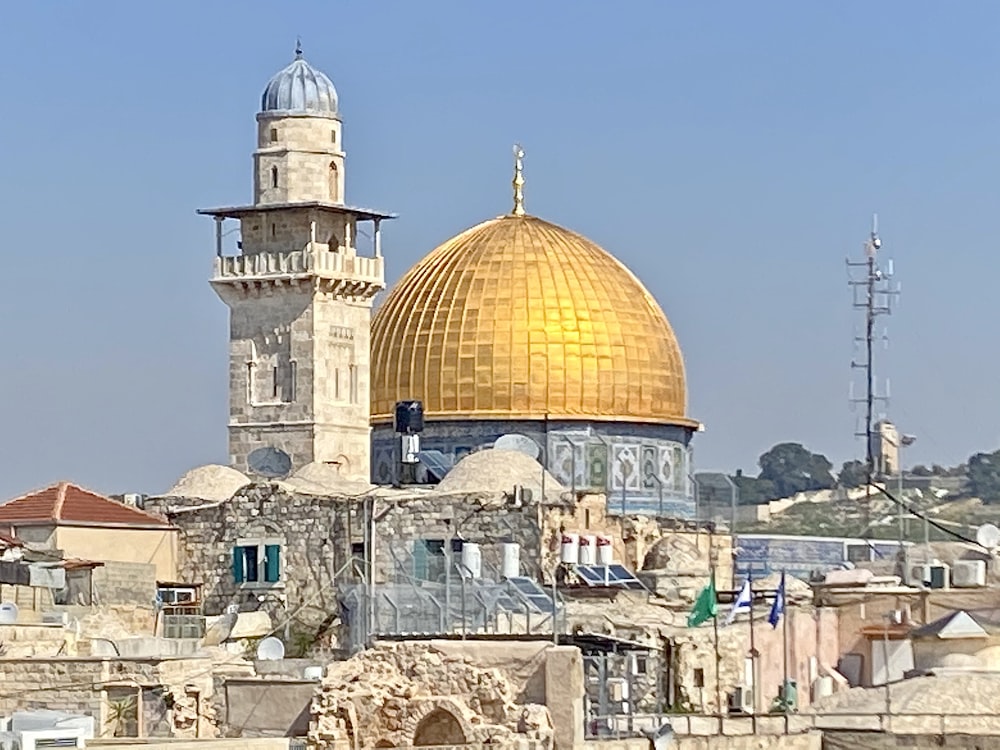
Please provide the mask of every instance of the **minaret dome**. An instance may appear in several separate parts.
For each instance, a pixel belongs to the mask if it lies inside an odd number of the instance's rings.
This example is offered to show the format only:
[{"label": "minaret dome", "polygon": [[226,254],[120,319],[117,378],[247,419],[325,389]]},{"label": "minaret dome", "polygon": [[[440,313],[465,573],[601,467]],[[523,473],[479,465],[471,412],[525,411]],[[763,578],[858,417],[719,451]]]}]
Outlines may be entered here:
[{"label": "minaret dome", "polygon": [[336,117],[338,104],[337,92],[330,78],[312,66],[303,58],[301,44],[297,44],[295,58],[293,62],[273,76],[264,90],[261,101],[261,111],[276,114],[304,114]]}]

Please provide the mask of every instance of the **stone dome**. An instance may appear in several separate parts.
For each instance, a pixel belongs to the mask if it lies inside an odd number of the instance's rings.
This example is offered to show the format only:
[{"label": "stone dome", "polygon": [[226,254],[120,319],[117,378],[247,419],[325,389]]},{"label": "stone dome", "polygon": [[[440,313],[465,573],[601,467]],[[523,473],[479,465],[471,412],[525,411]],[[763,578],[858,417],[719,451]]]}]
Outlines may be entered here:
[{"label": "stone dome", "polygon": [[261,112],[337,116],[338,104],[337,92],[331,80],[323,73],[313,67],[303,59],[301,47],[297,47],[295,60],[271,79],[264,90],[261,101]]},{"label": "stone dome", "polygon": [[171,497],[193,498],[209,501],[224,501],[230,499],[243,487],[252,483],[251,479],[244,474],[230,467],[213,464],[195,467],[184,474],[171,489],[166,492],[164,496]]},{"label": "stone dome", "polygon": [[[450,470],[436,487],[436,491],[443,494],[458,493],[509,491],[516,486],[526,487],[539,494],[542,489],[542,469],[536,460],[521,452],[499,449],[484,449],[464,457]],[[557,497],[566,490],[551,473],[545,470],[545,496]]]},{"label": "stone dome", "polygon": [[391,423],[394,404],[399,400],[421,399],[427,420],[581,420],[652,423],[697,428],[698,423],[686,416],[686,384],[681,350],[665,314],[640,281],[618,260],[585,237],[539,218],[515,212],[474,226],[439,246],[404,275],[375,315],[372,332],[371,420],[376,424]]}]

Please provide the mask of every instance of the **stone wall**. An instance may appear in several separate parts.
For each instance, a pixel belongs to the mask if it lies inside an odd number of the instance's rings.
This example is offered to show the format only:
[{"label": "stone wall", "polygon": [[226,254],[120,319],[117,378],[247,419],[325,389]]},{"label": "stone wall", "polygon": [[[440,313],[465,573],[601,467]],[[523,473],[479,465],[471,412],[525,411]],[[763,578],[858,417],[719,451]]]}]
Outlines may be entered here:
[{"label": "stone wall", "polygon": [[[167,514],[180,529],[179,576],[182,580],[201,583],[205,614],[216,615],[233,603],[244,611],[267,610],[278,624],[291,619],[292,639],[316,637],[318,645],[334,649],[342,647],[337,632],[342,614],[337,588],[360,582],[351,557],[364,572],[365,498],[325,498],[287,493],[275,485],[249,485],[227,502],[205,506],[170,498],[150,499],[146,509]],[[499,571],[501,541],[511,540],[521,544],[522,569],[532,577],[538,573],[539,537],[536,507],[512,508],[505,494],[488,495],[402,495],[376,500],[376,581],[380,584],[407,583],[414,574],[414,547],[424,540],[443,543],[457,538],[483,545],[484,570]],[[281,580],[272,584],[236,583],[232,569],[233,549],[239,540],[264,539],[281,545]],[[287,642],[290,656],[302,650]]]},{"label": "stone wall", "polygon": [[58,625],[40,625],[18,624],[16,625],[0,625],[0,656],[6,658],[45,657],[54,657],[58,655],[73,656],[77,654],[77,639],[75,631]]},{"label": "stone wall", "polygon": [[[531,691],[509,671],[496,666],[480,666],[478,656],[494,652],[489,660],[502,664],[509,644],[463,644],[464,652],[449,653],[434,641],[381,644],[344,662],[331,664],[313,703],[309,742],[317,748],[351,747],[358,748],[395,747],[415,745],[462,745],[472,743],[507,744],[516,739],[523,740],[522,748],[540,750],[554,747],[551,716],[545,705],[517,702]],[[545,645],[536,644],[528,661],[544,668]]]},{"label": "stone wall", "polygon": [[[463,590],[456,568],[446,565],[446,556],[459,563],[461,541],[480,545],[483,579],[500,580],[502,543],[518,543],[521,575],[551,583],[564,532],[596,532],[614,539],[616,560],[635,571],[654,565],[669,573],[686,576],[684,587],[658,591],[672,598],[692,597],[704,582],[714,558],[720,589],[731,579],[731,537],[647,517],[616,518],[606,512],[603,496],[551,497],[544,503],[515,504],[509,493],[442,493],[382,490],[368,497],[321,497],[291,493],[277,483],[244,486],[231,500],[210,504],[170,497],[147,500],[147,509],[166,515],[179,527],[179,578],[201,584],[206,615],[216,615],[235,603],[242,611],[267,610],[278,628],[292,630],[285,643],[290,657],[318,649],[327,653],[361,646],[368,590],[358,585],[367,574],[365,538],[372,501],[375,508],[374,582],[381,588],[376,603],[376,633],[406,627],[407,632],[441,633],[440,613],[428,604],[414,622],[395,622],[396,612],[415,604],[416,590],[437,586],[446,628],[460,632],[463,617],[476,629],[474,614],[484,609],[471,592]],[[271,583],[235,581],[233,569],[234,547],[250,543],[280,546],[280,580]],[[523,630],[552,629],[539,618],[534,622],[499,622],[487,626]],[[447,580],[452,588],[446,595],[440,589]]]},{"label": "stone wall", "polygon": [[[112,701],[125,697],[141,707],[140,691],[148,701],[151,695],[170,696],[166,730],[171,737],[215,737],[218,718],[214,702],[213,660],[205,658],[162,660],[138,659],[66,658],[0,658],[0,715],[7,715],[16,710],[47,709],[81,713],[95,717],[97,735],[112,735],[115,731]],[[233,673],[239,672],[240,665],[233,663],[226,668]],[[156,689],[152,693],[144,688]]]},{"label": "stone wall", "polygon": [[94,568],[91,574],[94,597],[98,606],[123,605],[135,605],[151,609],[157,593],[157,583],[156,566],[152,564],[107,561],[104,565]]},{"label": "stone wall", "polygon": [[[784,628],[788,627],[788,677],[797,683],[798,707],[809,707],[811,683],[820,675],[829,674],[838,659],[836,611],[803,605],[788,608],[781,624],[773,629],[766,619],[766,612],[757,614],[755,624],[755,646],[760,655],[756,662],[758,710],[767,712],[779,692],[784,673]],[[673,638],[673,669],[680,707],[694,712],[716,713],[721,703],[724,708],[735,687],[750,687],[747,660],[750,654],[749,624],[743,617],[732,625],[719,624],[719,678],[717,682],[715,638],[711,625],[681,630]],[[725,608],[720,606],[720,617],[725,617]]]},{"label": "stone wall", "polygon": [[305,737],[309,730],[311,702],[319,684],[314,681],[287,679],[236,679],[225,681],[226,710],[225,722],[228,732],[243,737]]},{"label": "stone wall", "polygon": [[946,733],[908,734],[887,734],[879,732],[856,732],[828,731],[823,733],[822,750],[893,750],[902,747],[918,750],[942,748],[961,748],[967,750],[1000,750],[1000,736],[992,736]]}]

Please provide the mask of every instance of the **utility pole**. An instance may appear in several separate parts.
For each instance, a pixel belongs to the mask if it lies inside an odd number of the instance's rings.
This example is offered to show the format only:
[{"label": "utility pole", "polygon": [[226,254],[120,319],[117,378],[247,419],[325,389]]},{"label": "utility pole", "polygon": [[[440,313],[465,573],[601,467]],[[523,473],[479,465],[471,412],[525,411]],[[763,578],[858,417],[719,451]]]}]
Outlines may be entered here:
[{"label": "utility pole", "polygon": [[[875,325],[879,316],[891,314],[893,301],[899,294],[899,286],[892,287],[893,265],[891,259],[884,270],[878,263],[878,254],[883,244],[879,236],[877,215],[874,215],[870,234],[863,247],[864,259],[859,261],[846,260],[854,308],[864,313],[864,336],[855,336],[855,344],[863,344],[864,357],[852,359],[851,368],[864,371],[865,394],[861,397],[855,397],[853,379],[851,383],[850,398],[851,405],[863,404],[865,411],[864,429],[856,431],[855,435],[866,439],[866,495],[863,508],[864,536],[868,539],[871,522],[871,489],[876,473],[874,437],[875,433],[875,408],[877,403],[888,404],[889,382],[886,378],[884,391],[878,392],[874,367],[874,344],[876,337]],[[881,337],[886,345],[889,339],[884,331]]]}]

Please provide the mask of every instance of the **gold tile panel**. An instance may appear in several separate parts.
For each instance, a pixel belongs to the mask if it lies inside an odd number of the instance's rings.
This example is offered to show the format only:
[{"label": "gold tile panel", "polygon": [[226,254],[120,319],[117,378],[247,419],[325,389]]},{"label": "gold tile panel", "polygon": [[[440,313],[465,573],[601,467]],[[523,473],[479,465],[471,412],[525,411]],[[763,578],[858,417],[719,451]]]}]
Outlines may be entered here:
[{"label": "gold tile panel", "polygon": [[695,427],[698,423],[687,418],[684,364],[676,338],[662,310],[637,278],[615,258],[585,237],[535,217],[510,215],[482,223],[449,240],[421,260],[397,284],[374,317],[372,337],[372,422],[390,421],[396,401],[422,399],[427,419],[567,419],[653,422]]}]

